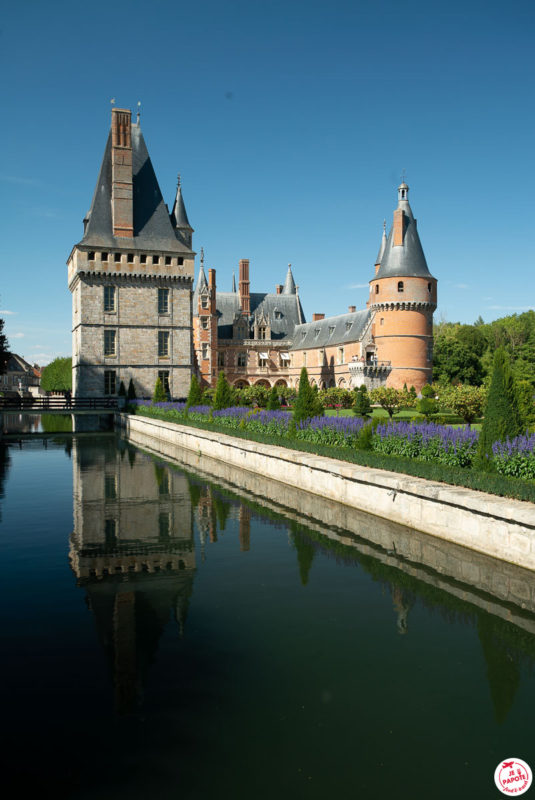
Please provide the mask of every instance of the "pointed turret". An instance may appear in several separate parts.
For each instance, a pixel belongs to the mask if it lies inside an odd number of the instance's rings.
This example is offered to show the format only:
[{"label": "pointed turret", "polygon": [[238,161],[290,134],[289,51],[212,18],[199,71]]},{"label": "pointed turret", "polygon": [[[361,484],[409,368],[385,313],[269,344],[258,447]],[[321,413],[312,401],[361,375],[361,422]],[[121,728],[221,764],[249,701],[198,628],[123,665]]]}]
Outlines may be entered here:
[{"label": "pointed turret", "polygon": [[204,289],[207,289],[208,286],[204,270],[204,251],[201,247],[200,256],[200,266],[199,275],[195,292],[197,293]]},{"label": "pointed turret", "polygon": [[237,292],[236,286],[235,273],[233,270],[232,279],[232,292],[235,293]]},{"label": "pointed turret", "polygon": [[398,188],[398,204],[394,214],[393,225],[385,245],[380,262],[380,267],[375,278],[404,277],[432,277],[429,271],[417,231],[416,222],[408,201],[409,189],[408,185],[403,181]]},{"label": "pointed turret", "polygon": [[193,229],[189,222],[182,194],[180,174],[177,177],[177,190],[172,212],[170,217],[176,237],[190,248],[192,244],[192,237]]},{"label": "pointed turret", "polygon": [[382,259],[385,251],[387,242],[386,231],[386,219],[383,222],[383,230],[381,242],[379,250],[376,261],[375,262],[376,270],[376,274],[381,264]]},{"label": "pointed turret", "polygon": [[281,294],[296,294],[296,287],[295,283],[291,269],[291,264],[288,264],[288,270],[284,286]]}]

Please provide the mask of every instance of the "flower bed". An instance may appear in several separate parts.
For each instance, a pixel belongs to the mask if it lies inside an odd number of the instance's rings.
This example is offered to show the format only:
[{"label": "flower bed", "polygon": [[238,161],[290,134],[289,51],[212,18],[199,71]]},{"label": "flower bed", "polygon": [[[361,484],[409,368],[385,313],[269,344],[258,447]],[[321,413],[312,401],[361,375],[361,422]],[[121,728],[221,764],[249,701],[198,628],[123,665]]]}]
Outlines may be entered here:
[{"label": "flower bed", "polygon": [[466,427],[454,428],[433,423],[420,423],[398,422],[389,421],[388,423],[378,425],[372,440],[372,449],[378,452],[422,459],[428,461],[434,461],[454,466],[470,467],[476,452],[479,433]]}]

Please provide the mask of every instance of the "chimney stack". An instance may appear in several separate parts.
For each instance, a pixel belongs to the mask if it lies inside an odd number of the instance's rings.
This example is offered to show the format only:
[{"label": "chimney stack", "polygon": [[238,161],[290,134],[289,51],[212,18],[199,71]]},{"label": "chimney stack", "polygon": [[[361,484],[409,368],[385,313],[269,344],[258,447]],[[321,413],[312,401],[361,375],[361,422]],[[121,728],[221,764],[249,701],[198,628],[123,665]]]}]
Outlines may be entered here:
[{"label": "chimney stack", "polygon": [[210,267],[209,272],[208,279],[210,303],[210,310],[212,314],[216,314],[216,270]]},{"label": "chimney stack", "polygon": [[249,259],[241,259],[239,263],[239,287],[240,303],[243,314],[250,315],[250,294],[249,271]]},{"label": "chimney stack", "polygon": [[313,313],[313,321],[317,321],[322,320],[325,318],[325,314],[323,313]]},{"label": "chimney stack", "polygon": [[277,295],[281,294],[283,289],[283,285],[277,285],[276,288],[276,293]]},{"label": "chimney stack", "polygon": [[399,246],[403,245],[404,233],[404,211],[398,208],[394,211],[393,230],[393,246]]},{"label": "chimney stack", "polygon": [[356,306],[354,305],[350,305],[348,308],[349,313],[353,313],[356,312]]},{"label": "chimney stack", "polygon": [[111,152],[112,172],[112,220],[114,236],[132,238],[134,234],[133,223],[133,183],[131,129],[131,110],[113,108],[111,129],[112,133],[112,148]]}]

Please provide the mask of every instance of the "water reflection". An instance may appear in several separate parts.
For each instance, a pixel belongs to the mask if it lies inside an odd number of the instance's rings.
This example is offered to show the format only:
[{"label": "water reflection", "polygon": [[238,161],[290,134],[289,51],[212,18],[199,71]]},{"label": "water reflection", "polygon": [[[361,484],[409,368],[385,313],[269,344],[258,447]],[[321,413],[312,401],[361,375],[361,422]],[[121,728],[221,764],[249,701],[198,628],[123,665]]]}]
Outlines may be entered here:
[{"label": "water reflection", "polygon": [[[8,446],[0,441],[0,501],[4,498],[4,485],[9,470],[10,462],[11,461]],[[2,504],[0,503],[0,522],[2,518]]]},{"label": "water reflection", "polygon": [[[529,607],[531,595],[523,605],[517,600],[532,583],[532,574],[456,548],[383,521],[357,517],[352,522],[364,535],[329,527],[318,518],[323,513],[315,503],[316,519],[306,517],[299,509],[297,497],[291,511],[284,511],[268,498],[270,491],[262,481],[262,497],[222,480],[216,485],[203,475],[143,453],[126,443],[104,438],[93,443],[73,441],[74,527],[70,545],[70,562],[79,586],[84,589],[96,624],[99,641],[106,654],[114,688],[116,710],[123,715],[141,708],[144,689],[164,631],[170,622],[178,637],[184,633],[197,567],[203,568],[211,547],[221,547],[223,534],[232,526],[242,554],[254,552],[254,532],[262,522],[286,531],[289,545],[294,554],[297,579],[304,593],[312,591],[316,560],[333,559],[370,577],[391,599],[391,630],[408,641],[411,636],[410,620],[418,606],[434,610],[448,623],[472,627],[478,636],[496,722],[502,725],[511,711],[526,667],[531,670],[535,662],[535,616]],[[458,579],[471,568],[474,580],[467,584]],[[229,567],[229,582],[241,566]],[[196,540],[199,551],[196,564]]]}]

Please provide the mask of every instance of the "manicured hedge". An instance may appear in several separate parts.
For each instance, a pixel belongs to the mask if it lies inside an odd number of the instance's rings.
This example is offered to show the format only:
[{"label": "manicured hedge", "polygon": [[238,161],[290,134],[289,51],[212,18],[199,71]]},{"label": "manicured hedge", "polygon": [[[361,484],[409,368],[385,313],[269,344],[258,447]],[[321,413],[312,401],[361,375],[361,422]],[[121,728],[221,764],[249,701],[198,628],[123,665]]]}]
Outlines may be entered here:
[{"label": "manicured hedge", "polygon": [[234,429],[229,433],[229,428],[212,421],[178,420],[164,410],[148,407],[136,407],[135,414],[160,419],[202,430],[218,432],[238,438],[333,458],[373,468],[381,469],[468,488],[497,495],[535,503],[535,484],[493,473],[486,473],[481,471],[397,456],[350,448],[337,447],[244,430]]}]

